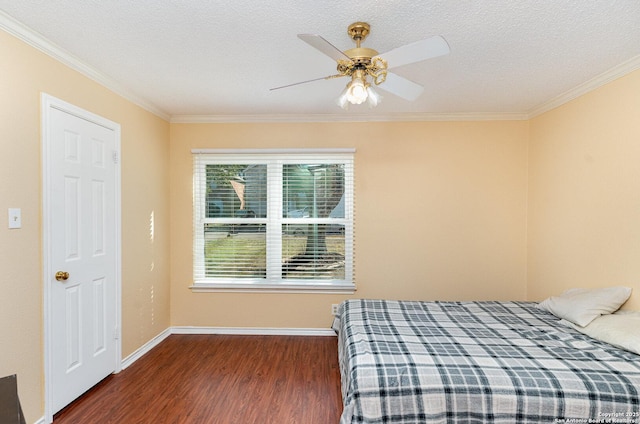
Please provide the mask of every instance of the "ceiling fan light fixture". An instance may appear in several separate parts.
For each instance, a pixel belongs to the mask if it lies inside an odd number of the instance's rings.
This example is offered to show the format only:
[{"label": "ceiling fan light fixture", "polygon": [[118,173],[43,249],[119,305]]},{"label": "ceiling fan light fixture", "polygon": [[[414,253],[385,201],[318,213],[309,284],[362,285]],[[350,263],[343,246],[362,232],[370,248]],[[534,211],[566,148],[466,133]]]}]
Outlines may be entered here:
[{"label": "ceiling fan light fixture", "polygon": [[381,101],[383,97],[377,92],[369,85],[367,88],[367,92],[368,96],[367,98],[367,102],[370,108],[376,107]]},{"label": "ceiling fan light fixture", "polygon": [[348,85],[342,92],[340,96],[336,99],[336,103],[344,110],[348,110],[350,104],[347,98]]},{"label": "ceiling fan light fixture", "polygon": [[347,85],[337,100],[338,105],[345,110],[348,109],[349,104],[361,104],[366,101],[371,108],[377,106],[382,98],[379,94],[372,89],[371,86],[367,80],[366,75],[363,70],[356,70],[352,76],[352,80]]},{"label": "ceiling fan light fixture", "polygon": [[366,101],[368,96],[367,89],[367,85],[366,80],[358,75],[354,75],[352,81],[348,84],[347,89],[347,100],[352,104],[361,104]]}]

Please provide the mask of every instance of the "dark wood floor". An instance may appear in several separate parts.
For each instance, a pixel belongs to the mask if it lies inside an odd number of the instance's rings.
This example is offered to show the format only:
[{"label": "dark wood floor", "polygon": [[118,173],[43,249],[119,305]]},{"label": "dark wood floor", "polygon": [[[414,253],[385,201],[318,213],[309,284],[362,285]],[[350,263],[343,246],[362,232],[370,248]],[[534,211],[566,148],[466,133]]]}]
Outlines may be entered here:
[{"label": "dark wood floor", "polygon": [[236,424],[265,423],[337,424],[342,410],[337,352],[337,341],[335,337],[204,335],[171,335],[151,351],[122,372],[108,377],[54,417],[54,424],[114,423],[125,424],[161,424],[232,423]]}]

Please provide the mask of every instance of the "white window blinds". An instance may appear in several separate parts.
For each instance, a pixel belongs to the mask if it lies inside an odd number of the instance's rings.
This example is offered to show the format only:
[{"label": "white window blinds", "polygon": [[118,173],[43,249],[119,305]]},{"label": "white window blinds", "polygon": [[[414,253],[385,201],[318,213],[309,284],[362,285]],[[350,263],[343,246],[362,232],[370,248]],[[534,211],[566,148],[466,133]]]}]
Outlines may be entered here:
[{"label": "white window blinds", "polygon": [[271,153],[228,153],[194,152],[194,287],[249,288],[323,288],[353,290],[353,254],[354,180],[353,153],[338,152],[286,153],[279,151]]}]

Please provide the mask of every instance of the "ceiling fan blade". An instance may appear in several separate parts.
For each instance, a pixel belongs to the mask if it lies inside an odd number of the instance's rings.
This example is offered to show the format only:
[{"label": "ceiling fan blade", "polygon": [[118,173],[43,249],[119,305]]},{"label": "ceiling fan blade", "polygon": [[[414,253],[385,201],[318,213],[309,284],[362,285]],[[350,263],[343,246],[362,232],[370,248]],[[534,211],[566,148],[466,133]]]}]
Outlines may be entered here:
[{"label": "ceiling fan blade", "polygon": [[298,38],[299,38],[326,55],[337,61],[338,60],[350,60],[350,58],[340,50],[328,41],[322,37],[318,35],[312,34],[298,34]]},{"label": "ceiling fan blade", "polygon": [[391,50],[386,53],[378,55],[382,58],[387,61],[389,69],[420,61],[444,55],[449,54],[450,50],[449,45],[443,37],[439,36],[435,36],[430,38],[414,42]]},{"label": "ceiling fan blade", "polygon": [[270,88],[270,92],[271,91],[294,86],[308,83],[321,80],[325,80],[337,78],[345,76],[346,75],[339,74],[335,74],[337,75],[332,75],[308,80],[294,83],[281,86],[272,88]]},{"label": "ceiling fan blade", "polygon": [[424,87],[405,78],[391,72],[387,72],[386,80],[378,86],[381,89],[396,95],[406,100],[413,101],[419,97],[424,90]]}]

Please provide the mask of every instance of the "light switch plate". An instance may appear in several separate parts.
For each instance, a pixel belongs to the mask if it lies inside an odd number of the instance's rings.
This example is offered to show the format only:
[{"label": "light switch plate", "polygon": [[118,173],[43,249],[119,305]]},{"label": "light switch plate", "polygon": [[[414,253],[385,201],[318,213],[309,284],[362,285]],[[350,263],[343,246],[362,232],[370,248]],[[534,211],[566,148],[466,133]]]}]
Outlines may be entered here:
[{"label": "light switch plate", "polygon": [[19,208],[9,208],[8,211],[8,225],[10,229],[14,229],[21,228],[21,209]]}]

